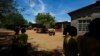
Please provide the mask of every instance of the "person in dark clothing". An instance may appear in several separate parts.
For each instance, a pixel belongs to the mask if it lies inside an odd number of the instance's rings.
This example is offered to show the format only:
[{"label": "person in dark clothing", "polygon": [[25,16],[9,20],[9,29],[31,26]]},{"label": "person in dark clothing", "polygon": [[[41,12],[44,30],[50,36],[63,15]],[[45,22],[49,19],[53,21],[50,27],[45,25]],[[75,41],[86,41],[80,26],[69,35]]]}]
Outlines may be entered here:
[{"label": "person in dark clothing", "polygon": [[15,35],[18,35],[20,30],[20,28],[19,27],[15,27],[14,32],[15,30]]},{"label": "person in dark clothing", "polygon": [[24,27],[21,29],[21,33],[25,33],[26,31],[26,29]]},{"label": "person in dark clothing", "polygon": [[67,27],[67,31],[65,32],[67,32],[64,38],[63,49],[64,47],[64,52],[65,56],[78,56],[78,49],[76,40],[74,38],[77,34],[77,29],[75,27],[71,26],[68,28]]},{"label": "person in dark clothing", "polygon": [[16,39],[14,41],[12,51],[13,49],[13,56],[27,56],[28,55],[27,52],[27,43],[28,35],[24,33],[26,32],[25,28],[22,28],[21,31],[22,34],[18,34],[20,35],[16,36]]},{"label": "person in dark clothing", "polygon": [[100,18],[97,18],[93,20],[93,22],[92,20],[88,26],[88,30],[90,30],[83,35],[84,36],[79,36],[77,40],[79,41],[76,43],[78,43],[79,51],[80,56],[100,56],[100,32],[99,34],[100,30],[100,24],[99,26],[100,22]]},{"label": "person in dark clothing", "polygon": [[70,25],[66,25],[66,26],[63,31],[63,35],[66,35],[68,32]]}]

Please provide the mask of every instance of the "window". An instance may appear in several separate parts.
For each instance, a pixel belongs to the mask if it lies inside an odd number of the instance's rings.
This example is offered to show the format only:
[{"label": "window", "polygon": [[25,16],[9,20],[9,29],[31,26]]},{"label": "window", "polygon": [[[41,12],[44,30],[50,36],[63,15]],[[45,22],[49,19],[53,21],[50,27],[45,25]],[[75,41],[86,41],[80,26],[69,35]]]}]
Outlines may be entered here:
[{"label": "window", "polygon": [[78,25],[79,31],[88,31],[88,25],[90,22],[90,20],[79,20],[78,22],[79,24]]}]

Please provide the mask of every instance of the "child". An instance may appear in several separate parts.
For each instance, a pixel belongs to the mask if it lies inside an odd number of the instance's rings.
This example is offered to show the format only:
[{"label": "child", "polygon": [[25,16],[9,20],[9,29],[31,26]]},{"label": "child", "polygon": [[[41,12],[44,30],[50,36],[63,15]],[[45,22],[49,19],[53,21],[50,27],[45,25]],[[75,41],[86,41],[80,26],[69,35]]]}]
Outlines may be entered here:
[{"label": "child", "polygon": [[63,46],[64,48],[64,52],[65,56],[78,56],[78,49],[77,44],[74,38],[77,34],[77,29],[75,27],[71,26],[67,29],[67,32],[64,38],[64,42]]}]

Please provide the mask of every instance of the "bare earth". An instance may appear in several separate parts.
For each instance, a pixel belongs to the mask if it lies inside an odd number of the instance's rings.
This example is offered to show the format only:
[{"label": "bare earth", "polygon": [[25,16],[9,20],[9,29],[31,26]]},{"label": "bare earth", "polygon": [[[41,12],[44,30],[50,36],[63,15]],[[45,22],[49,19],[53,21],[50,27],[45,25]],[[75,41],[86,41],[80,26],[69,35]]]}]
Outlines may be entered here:
[{"label": "bare earth", "polygon": [[62,32],[56,32],[56,35],[54,36],[50,36],[47,34],[43,34],[37,33],[33,30],[27,30],[26,34],[28,34],[28,42],[32,44],[33,45],[37,45],[38,46],[38,50],[41,51],[42,50],[51,51],[55,49],[63,49],[63,37]]},{"label": "bare earth", "polygon": [[[32,44],[32,46],[39,46],[37,47],[39,51],[45,50],[46,51],[51,51],[57,49],[63,49],[63,37],[62,32],[57,32],[56,31],[55,36],[50,36],[47,34],[36,33],[34,30],[27,30],[26,34],[28,34],[28,42]],[[0,29],[0,32],[9,32],[10,34],[14,34],[14,32],[10,30],[2,29]]]}]

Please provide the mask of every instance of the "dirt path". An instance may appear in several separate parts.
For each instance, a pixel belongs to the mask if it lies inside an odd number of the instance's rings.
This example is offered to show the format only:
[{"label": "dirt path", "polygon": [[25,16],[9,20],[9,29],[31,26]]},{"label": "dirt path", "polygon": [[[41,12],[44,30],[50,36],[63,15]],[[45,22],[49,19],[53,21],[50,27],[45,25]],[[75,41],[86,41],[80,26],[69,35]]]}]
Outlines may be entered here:
[{"label": "dirt path", "polygon": [[63,36],[61,32],[56,32],[56,35],[54,36],[49,36],[48,34],[44,34],[36,33],[35,31],[31,30],[27,30],[27,32],[26,32],[28,35],[28,42],[32,44],[33,45],[38,45],[38,50],[42,50],[51,51],[55,49],[62,49],[63,47]]}]

